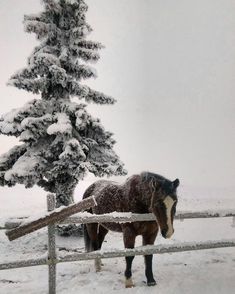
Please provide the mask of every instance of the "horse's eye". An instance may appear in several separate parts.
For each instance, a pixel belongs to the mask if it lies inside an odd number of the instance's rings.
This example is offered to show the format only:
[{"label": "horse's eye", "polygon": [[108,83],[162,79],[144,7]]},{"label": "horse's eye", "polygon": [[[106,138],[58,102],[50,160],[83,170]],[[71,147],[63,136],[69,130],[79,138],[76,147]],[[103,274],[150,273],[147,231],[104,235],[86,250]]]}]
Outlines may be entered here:
[{"label": "horse's eye", "polygon": [[165,207],[164,206],[163,202],[159,201],[157,202],[156,202],[155,206],[161,208]]}]

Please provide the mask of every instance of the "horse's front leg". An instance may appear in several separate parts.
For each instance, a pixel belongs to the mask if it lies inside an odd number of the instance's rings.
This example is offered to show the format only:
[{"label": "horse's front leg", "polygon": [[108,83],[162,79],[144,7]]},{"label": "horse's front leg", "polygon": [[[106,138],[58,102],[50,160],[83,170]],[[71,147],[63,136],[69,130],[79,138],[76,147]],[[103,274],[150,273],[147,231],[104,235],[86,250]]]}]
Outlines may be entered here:
[{"label": "horse's front leg", "polygon": [[[124,244],[125,248],[129,248],[133,249],[135,244],[136,235],[134,231],[131,227],[127,226],[126,225],[123,229],[123,236]],[[125,276],[126,280],[125,281],[125,286],[126,288],[130,288],[134,286],[134,284],[132,278],[132,264],[134,257],[135,256],[129,256],[125,257],[126,261],[126,265]]]},{"label": "horse's front leg", "polygon": [[[152,267],[152,263],[153,255],[146,255],[144,256],[145,260],[145,273],[147,280],[147,284],[148,286],[152,286],[156,285],[156,282],[153,276]],[[147,233],[144,235],[143,236],[143,245],[153,245],[157,235],[157,231],[153,231],[155,232]]]}]

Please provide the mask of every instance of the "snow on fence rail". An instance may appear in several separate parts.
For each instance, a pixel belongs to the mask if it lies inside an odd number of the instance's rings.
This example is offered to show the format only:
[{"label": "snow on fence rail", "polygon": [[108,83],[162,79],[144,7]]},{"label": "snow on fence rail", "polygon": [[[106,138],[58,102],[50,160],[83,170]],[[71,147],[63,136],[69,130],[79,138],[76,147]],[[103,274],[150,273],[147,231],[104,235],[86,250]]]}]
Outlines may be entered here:
[{"label": "snow on fence rail", "polygon": [[[60,224],[82,224],[98,222],[98,223],[111,222],[115,222],[120,223],[124,222],[147,221],[151,221],[156,220],[155,216],[151,213],[145,214],[138,214],[126,212],[120,213],[115,212],[107,214],[99,215],[94,215],[87,212],[82,212],[75,215],[76,216],[69,217],[61,221]],[[208,210],[200,212],[179,211],[175,217],[175,219],[184,220],[184,219],[205,218],[231,217],[234,217],[235,221],[235,210],[230,209],[226,210]],[[16,218],[7,221],[4,226],[4,229],[10,230],[19,226],[26,221],[28,222],[28,216],[20,219]]]},{"label": "snow on fence rail", "polygon": [[[55,231],[55,225],[51,221],[48,225],[48,255],[40,258],[23,260],[0,264],[0,270],[19,268],[43,265],[48,265],[49,271],[49,294],[56,294],[56,264],[63,262],[70,262],[100,258],[109,258],[138,255],[159,254],[168,253],[190,251],[195,250],[212,249],[226,247],[235,247],[235,239],[192,243],[193,242],[186,242],[177,244],[163,245],[150,245],[138,247],[134,249],[116,250],[103,251],[103,250],[87,253],[77,253],[60,256],[56,256]],[[147,221],[155,220],[154,216],[150,214],[115,213],[103,215],[91,215],[87,213],[79,213],[60,222],[64,224],[73,223],[88,223],[97,222],[101,223],[106,222],[124,222]],[[223,217],[233,217],[233,225],[235,222],[235,210],[228,210],[208,211],[210,210],[202,212],[181,212],[177,214],[176,219],[189,219],[200,218]],[[48,197],[48,215],[52,215],[49,213],[55,209],[55,201],[54,196],[50,194]],[[12,229],[12,224],[14,224],[14,228],[22,223],[22,222],[13,221],[13,223],[9,222],[4,226]],[[88,204],[92,206],[95,202],[94,201]]]},{"label": "snow on fence rail", "polygon": [[[100,250],[88,253],[79,253],[67,254],[62,256],[58,256],[54,261],[55,264],[65,262],[72,262],[86,260],[92,260],[98,258],[111,258],[140,255],[159,254],[190,251],[221,248],[231,247],[235,247],[235,239],[228,239],[230,240],[218,241],[207,241],[195,243],[193,242],[186,242],[175,244],[152,245],[140,246],[133,249],[126,249],[122,250],[118,249],[111,249],[107,251]],[[0,264],[0,270],[4,270],[9,269],[35,266],[46,265],[50,265],[52,261],[49,261],[47,257],[41,257],[43,258],[30,259],[26,261],[22,260],[9,263]]]}]

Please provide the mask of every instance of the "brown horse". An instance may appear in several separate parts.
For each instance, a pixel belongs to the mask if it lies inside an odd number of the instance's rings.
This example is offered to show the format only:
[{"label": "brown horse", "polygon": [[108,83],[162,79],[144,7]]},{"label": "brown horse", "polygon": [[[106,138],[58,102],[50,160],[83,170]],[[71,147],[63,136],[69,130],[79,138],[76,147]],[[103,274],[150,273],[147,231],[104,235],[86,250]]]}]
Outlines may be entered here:
[{"label": "brown horse", "polygon": [[[179,185],[179,180],[170,181],[162,176],[152,173],[144,172],[139,175],[134,175],[128,179],[123,185],[114,182],[103,180],[98,181],[92,184],[85,192],[83,198],[86,198],[93,195],[96,197],[97,205],[88,211],[92,213],[97,214],[110,213],[115,211],[120,212],[129,212],[142,214],[152,212],[156,217],[156,221],[125,223],[103,223],[98,225],[97,223],[89,224],[84,225],[84,231],[85,247],[88,252],[100,249],[108,230],[112,230],[118,232],[122,232],[124,241],[125,248],[134,248],[136,236],[142,234],[143,241],[143,245],[153,245],[158,232],[159,227],[164,238],[170,238],[174,232],[173,225],[173,221],[176,210],[177,200],[176,190]],[[156,284],[152,271],[152,255],[145,255],[145,272],[148,286],[152,286]],[[131,267],[134,256],[126,257],[126,268],[125,272],[126,282],[126,287],[133,287]],[[95,263],[97,272],[101,267],[101,261],[96,259]]]}]

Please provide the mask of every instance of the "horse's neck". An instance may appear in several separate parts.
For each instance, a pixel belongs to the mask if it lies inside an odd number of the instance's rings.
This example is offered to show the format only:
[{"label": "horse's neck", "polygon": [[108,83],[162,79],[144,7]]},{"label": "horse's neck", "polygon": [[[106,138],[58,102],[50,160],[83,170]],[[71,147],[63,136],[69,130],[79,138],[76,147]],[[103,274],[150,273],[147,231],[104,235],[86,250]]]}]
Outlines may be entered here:
[{"label": "horse's neck", "polygon": [[152,199],[152,192],[148,184],[146,183],[139,185],[141,186],[140,188],[141,194],[140,192],[141,198],[141,200],[143,203],[144,204],[150,208]]},{"label": "horse's neck", "polygon": [[127,182],[126,183],[125,187],[128,191],[128,201],[131,207],[135,209],[139,209],[140,211],[138,212],[146,213],[148,212],[150,207],[151,201],[151,197],[148,186],[143,186],[140,176],[136,175],[136,176],[131,177],[129,181]]}]

